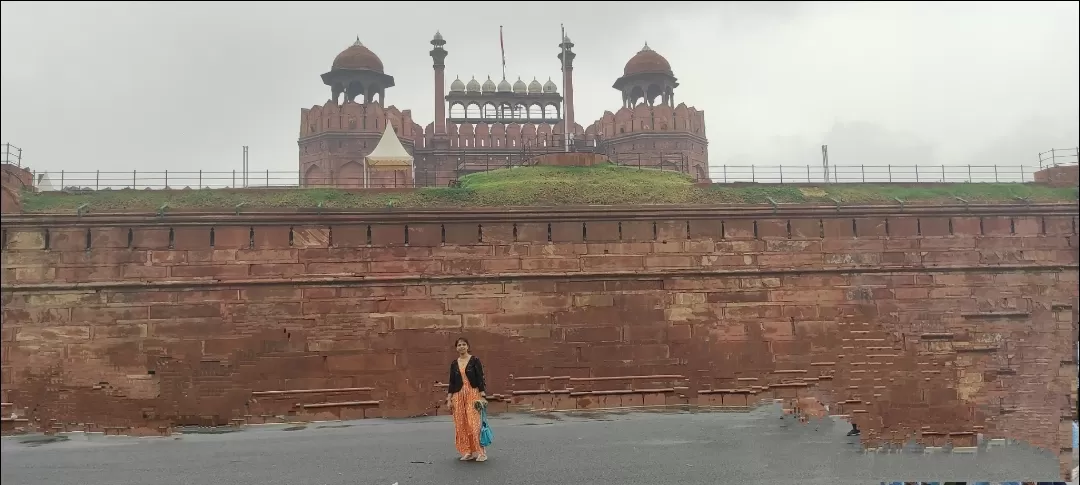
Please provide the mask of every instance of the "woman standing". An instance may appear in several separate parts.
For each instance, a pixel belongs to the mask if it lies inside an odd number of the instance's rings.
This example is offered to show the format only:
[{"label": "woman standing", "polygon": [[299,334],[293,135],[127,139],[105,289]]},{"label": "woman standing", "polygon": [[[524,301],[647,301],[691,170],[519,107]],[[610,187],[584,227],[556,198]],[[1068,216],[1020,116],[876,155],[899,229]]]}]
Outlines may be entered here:
[{"label": "woman standing", "polygon": [[476,405],[477,401],[486,406],[485,382],[482,364],[479,359],[471,354],[469,343],[465,338],[459,338],[454,342],[458,356],[451,364],[447,400],[447,407],[451,409],[455,428],[455,443],[463,461],[475,460],[479,462],[486,461],[486,453],[480,444],[481,417]]}]

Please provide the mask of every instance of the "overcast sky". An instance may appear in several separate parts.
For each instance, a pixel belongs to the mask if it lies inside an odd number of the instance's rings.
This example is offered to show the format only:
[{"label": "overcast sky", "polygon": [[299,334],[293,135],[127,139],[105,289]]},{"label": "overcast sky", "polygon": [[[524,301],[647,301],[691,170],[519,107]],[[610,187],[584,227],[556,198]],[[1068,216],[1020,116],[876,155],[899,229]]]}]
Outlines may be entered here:
[{"label": "overcast sky", "polygon": [[675,2],[667,3],[550,2],[510,4],[466,2],[251,2],[58,3],[2,2],[2,140],[24,148],[24,162],[36,170],[239,170],[243,145],[250,145],[252,170],[296,170],[300,108],[325,103],[330,91],[318,78],[356,37],[380,56],[397,85],[387,91],[387,103],[410,110],[423,127],[433,120],[433,78],[428,42],[438,28],[447,41],[447,79],[500,77],[499,26],[504,25],[508,79],[559,79],[558,49],[560,21],[576,45],[575,78],[576,119],[584,126],[620,105],[620,94],[611,87],[626,62],[645,42],[669,60],[680,83],[675,99],[705,110],[712,165],[819,164],[821,144],[828,144],[833,164],[1036,164],[1039,151],[1075,147],[1080,137],[1080,13],[1077,2],[973,3],[780,3]]}]

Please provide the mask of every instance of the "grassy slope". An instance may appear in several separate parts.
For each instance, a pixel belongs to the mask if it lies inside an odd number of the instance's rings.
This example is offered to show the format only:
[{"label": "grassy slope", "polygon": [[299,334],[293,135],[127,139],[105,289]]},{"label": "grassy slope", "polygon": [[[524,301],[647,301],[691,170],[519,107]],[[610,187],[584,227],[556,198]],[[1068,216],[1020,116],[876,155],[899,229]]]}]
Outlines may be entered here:
[{"label": "grassy slope", "polygon": [[85,203],[90,212],[133,211],[155,211],[164,204],[175,210],[228,210],[243,202],[245,208],[313,208],[322,203],[326,209],[367,209],[388,207],[408,208],[588,205],[708,204],[767,204],[769,197],[779,203],[832,203],[833,198],[849,203],[895,203],[895,198],[914,203],[956,202],[955,197],[961,197],[971,202],[1014,202],[1018,196],[1034,201],[1076,201],[1078,196],[1077,188],[1053,188],[1030,184],[1001,183],[911,185],[869,184],[802,185],[798,186],[754,184],[699,187],[683,174],[603,165],[592,167],[524,167],[472,174],[462,178],[460,188],[427,188],[397,193],[378,193],[324,189],[177,190],[173,191],[117,190],[77,193],[28,193],[23,196],[24,211],[34,213],[53,213],[72,212]]}]

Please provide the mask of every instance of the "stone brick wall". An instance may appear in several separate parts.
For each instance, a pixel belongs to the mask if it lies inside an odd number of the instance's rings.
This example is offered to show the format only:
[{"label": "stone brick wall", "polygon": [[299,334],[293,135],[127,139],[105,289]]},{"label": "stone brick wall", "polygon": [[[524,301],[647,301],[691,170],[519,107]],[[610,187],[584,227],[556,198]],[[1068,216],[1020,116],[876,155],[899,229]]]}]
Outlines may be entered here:
[{"label": "stone brick wall", "polygon": [[1077,208],[1067,204],[998,207],[876,208],[748,208],[553,210],[545,212],[485,213],[166,215],[5,216],[3,223],[3,401],[25,420],[4,425],[51,429],[79,427],[141,433],[165,432],[173,425],[317,418],[395,417],[439,413],[454,338],[465,334],[486,365],[490,391],[506,397],[501,406],[564,409],[672,404],[745,407],[763,399],[782,399],[793,409],[822,405],[859,423],[868,446],[913,437],[927,444],[973,445],[976,434],[1015,437],[1067,455],[1076,384]]},{"label": "stone brick wall", "polygon": [[[363,160],[378,144],[387,122],[391,124],[407,152],[412,153],[424,142],[424,131],[413,121],[411,110],[401,110],[393,106],[384,108],[378,103],[361,104],[352,102],[340,106],[331,99],[323,105],[301,110],[299,145],[299,172],[302,176],[301,185],[307,187],[359,188],[364,186]],[[368,175],[368,186],[377,188],[412,186],[411,174],[371,171]],[[280,185],[285,181],[267,181],[268,184]]]},{"label": "stone brick wall", "polygon": [[708,148],[703,111],[680,103],[677,107],[639,105],[633,108],[622,108],[614,113],[609,111],[585,130],[587,140],[599,137],[606,152],[612,159],[625,164],[635,164],[658,167],[674,158],[682,158],[688,166],[680,168],[699,181],[708,181]]},{"label": "stone brick wall", "polygon": [[1075,187],[1080,185],[1080,165],[1065,165],[1045,168],[1034,173],[1034,182],[1057,187],[1066,187],[1071,186]]},{"label": "stone brick wall", "polygon": [[5,184],[6,185],[0,185],[0,213],[13,213],[20,212],[22,208],[19,192]]},{"label": "stone brick wall", "polygon": [[20,195],[23,190],[28,189],[33,189],[34,186],[33,175],[27,168],[5,163],[0,165],[0,213],[13,213],[21,211],[21,204]]}]

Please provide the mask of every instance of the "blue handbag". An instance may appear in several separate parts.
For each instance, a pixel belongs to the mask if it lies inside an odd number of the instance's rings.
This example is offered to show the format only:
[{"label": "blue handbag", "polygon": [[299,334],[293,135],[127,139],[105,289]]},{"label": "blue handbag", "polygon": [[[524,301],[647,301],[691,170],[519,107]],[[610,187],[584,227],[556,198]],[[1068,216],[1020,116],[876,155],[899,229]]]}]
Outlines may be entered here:
[{"label": "blue handbag", "polygon": [[488,424],[486,414],[486,405],[480,408],[481,414],[481,426],[479,438],[480,446],[486,448],[490,446],[493,440],[493,433]]}]

